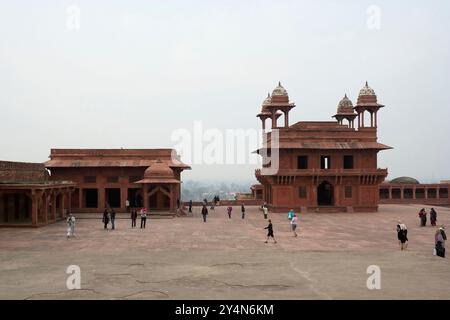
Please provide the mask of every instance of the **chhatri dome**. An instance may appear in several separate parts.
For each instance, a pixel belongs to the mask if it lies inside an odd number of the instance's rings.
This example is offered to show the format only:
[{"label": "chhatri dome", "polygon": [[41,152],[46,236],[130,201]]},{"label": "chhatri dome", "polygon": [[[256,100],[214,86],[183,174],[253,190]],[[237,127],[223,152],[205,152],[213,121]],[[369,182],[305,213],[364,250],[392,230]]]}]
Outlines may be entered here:
[{"label": "chhatri dome", "polygon": [[354,112],[353,105],[351,101],[347,96],[346,93],[345,95],[340,101],[337,108],[337,114],[354,114]]},{"label": "chhatri dome", "polygon": [[267,96],[265,99],[262,104],[261,113],[270,113],[270,110],[268,110],[267,106],[271,104],[271,97],[269,92]]},{"label": "chhatri dome", "polygon": [[371,96],[375,96],[375,94],[374,90],[370,87],[369,88],[368,83],[366,80],[365,86],[360,90],[359,95],[359,96],[366,95]]},{"label": "chhatri dome", "polygon": [[277,87],[273,90],[272,95],[272,97],[277,96],[289,97],[288,96],[288,94],[286,90],[281,84],[280,82],[279,82]]},{"label": "chhatri dome", "polygon": [[137,183],[178,183],[180,182],[176,179],[173,171],[166,162],[164,162],[159,159],[144,171],[144,179],[136,182]]},{"label": "chhatri dome", "polygon": [[266,100],[264,100],[262,105],[265,106],[270,104],[271,102],[271,97],[269,92],[267,96],[265,99]]}]

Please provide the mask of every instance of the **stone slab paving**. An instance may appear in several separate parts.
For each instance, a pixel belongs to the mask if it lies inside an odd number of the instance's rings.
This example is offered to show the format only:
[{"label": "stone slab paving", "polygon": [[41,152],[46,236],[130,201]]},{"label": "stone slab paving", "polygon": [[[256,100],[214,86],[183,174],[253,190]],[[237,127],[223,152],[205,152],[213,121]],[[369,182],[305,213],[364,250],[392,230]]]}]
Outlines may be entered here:
[{"label": "stone slab paving", "polygon": [[[65,236],[65,223],[61,222],[37,229],[0,229],[0,299],[398,299],[450,299],[450,260],[432,256],[434,227],[420,227],[417,213],[421,206],[382,205],[378,213],[300,213],[299,238],[292,237],[286,214],[271,214],[278,244],[264,244],[266,223],[257,207],[247,207],[246,220],[240,218],[239,207],[235,207],[231,221],[227,217],[225,207],[218,207],[208,217],[207,223],[203,223],[197,207],[193,217],[148,220],[146,229],[131,229],[129,220],[117,219],[117,230],[104,230],[100,219],[83,219],[78,215],[74,238],[67,240]],[[77,264],[81,269],[81,290],[66,290],[66,267]],[[399,251],[394,227],[399,219],[408,225],[410,243],[407,251]],[[368,290],[366,285],[368,265],[378,265],[381,269],[381,290]],[[437,207],[439,223],[450,225],[450,209]]]}]

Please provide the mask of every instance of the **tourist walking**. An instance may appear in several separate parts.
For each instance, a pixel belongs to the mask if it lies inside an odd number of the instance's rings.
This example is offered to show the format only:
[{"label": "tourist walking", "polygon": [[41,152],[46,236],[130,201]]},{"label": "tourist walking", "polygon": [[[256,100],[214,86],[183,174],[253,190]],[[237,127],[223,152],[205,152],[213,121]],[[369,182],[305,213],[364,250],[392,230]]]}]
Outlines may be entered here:
[{"label": "tourist walking", "polygon": [[400,221],[398,221],[397,228],[397,235],[399,243],[400,248],[401,250],[405,250],[407,247],[408,238],[407,237],[407,228],[405,224],[404,224]]},{"label": "tourist walking", "polygon": [[144,230],[146,226],[147,214],[147,210],[146,208],[142,208],[140,212],[141,219],[141,223],[140,227],[141,229],[144,228]]},{"label": "tourist walking", "polygon": [[294,237],[297,237],[298,236],[296,232],[296,230],[298,223],[298,219],[296,214],[295,213],[291,221],[291,227],[293,234],[294,232]]},{"label": "tourist walking", "polygon": [[201,213],[203,217],[203,221],[206,222],[206,219],[208,214],[208,210],[206,205],[203,205],[202,208]]},{"label": "tourist walking", "polygon": [[423,208],[419,211],[420,225],[421,226],[423,227],[426,226],[427,218],[427,213],[425,209],[426,208]]},{"label": "tourist walking", "polygon": [[268,230],[267,238],[265,242],[266,243],[268,243],[269,238],[272,238],[274,241],[274,243],[278,243],[277,242],[274,237],[273,228],[273,226],[271,221],[269,218],[268,223],[269,223],[267,227],[264,228]]},{"label": "tourist walking", "polygon": [[245,207],[243,203],[242,202],[241,207],[242,219],[245,219]]},{"label": "tourist walking", "polygon": [[445,232],[445,228],[444,226],[440,226],[442,227],[438,229],[435,234],[435,255],[439,256],[440,257],[445,258],[445,242],[447,238]]},{"label": "tourist walking", "polygon": [[268,219],[268,215],[269,211],[267,206],[265,205],[263,205],[262,209],[263,211],[264,219]]},{"label": "tourist walking", "polygon": [[116,213],[114,209],[112,209],[110,216],[111,218],[112,230],[115,230],[115,223]]},{"label": "tourist walking", "polygon": [[288,219],[291,221],[294,216],[294,212],[292,208],[288,213]]},{"label": "tourist walking", "polygon": [[73,236],[75,223],[75,217],[70,213],[67,219],[67,239],[68,239]]},{"label": "tourist walking", "polygon": [[189,202],[189,211],[187,212],[192,213],[192,210],[193,202],[191,199]]},{"label": "tourist walking", "polygon": [[437,213],[434,208],[431,208],[430,213],[430,222],[432,226],[436,226],[437,218]]},{"label": "tourist walking", "polygon": [[105,209],[103,214],[103,218],[102,221],[104,225],[104,229],[107,229],[107,227],[109,223],[109,213],[107,209]]},{"label": "tourist walking", "polygon": [[137,214],[137,210],[136,209],[132,209],[131,212],[131,227],[134,228],[136,227]]},{"label": "tourist walking", "polygon": [[229,219],[231,219],[232,209],[232,207],[230,206],[227,207],[227,212]]}]

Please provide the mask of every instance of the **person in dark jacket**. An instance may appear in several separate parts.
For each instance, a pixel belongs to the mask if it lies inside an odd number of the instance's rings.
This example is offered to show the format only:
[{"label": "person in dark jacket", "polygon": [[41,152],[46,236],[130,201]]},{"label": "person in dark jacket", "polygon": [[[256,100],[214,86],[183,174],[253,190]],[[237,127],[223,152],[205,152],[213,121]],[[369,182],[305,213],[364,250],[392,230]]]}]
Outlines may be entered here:
[{"label": "person in dark jacket", "polygon": [[109,213],[107,209],[105,209],[103,214],[103,218],[102,221],[104,224],[104,229],[107,229],[107,227],[109,223]]},{"label": "person in dark jacket", "polygon": [[137,215],[137,211],[136,209],[132,209],[131,212],[131,219],[132,225],[131,223],[132,228],[135,228],[136,226]]},{"label": "person in dark jacket", "polygon": [[267,227],[264,228],[268,230],[267,238],[265,242],[266,243],[268,243],[269,238],[271,237],[274,241],[274,243],[278,243],[277,242],[274,237],[273,229],[273,225],[272,224],[271,219],[268,220],[269,223]]},{"label": "person in dark jacket", "polygon": [[191,199],[189,202],[189,213],[193,213],[192,212],[193,201]]},{"label": "person in dark jacket", "polygon": [[208,210],[206,205],[203,205],[201,212],[201,213],[203,217],[203,221],[206,222],[206,218],[208,214]]},{"label": "person in dark jacket", "polygon": [[430,222],[432,226],[436,226],[437,218],[437,213],[434,208],[431,208],[430,213]]},{"label": "person in dark jacket", "polygon": [[245,219],[245,207],[243,203],[242,202],[241,207],[242,219]]}]

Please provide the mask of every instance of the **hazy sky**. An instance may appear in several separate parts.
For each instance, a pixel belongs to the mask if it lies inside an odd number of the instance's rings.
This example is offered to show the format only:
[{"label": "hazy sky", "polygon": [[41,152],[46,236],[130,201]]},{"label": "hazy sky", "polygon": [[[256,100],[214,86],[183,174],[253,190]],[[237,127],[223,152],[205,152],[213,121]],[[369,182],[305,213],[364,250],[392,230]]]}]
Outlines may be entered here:
[{"label": "hazy sky", "polygon": [[[449,91],[450,1],[124,1],[8,1],[0,0],[0,159],[41,162],[47,160],[51,148],[145,148],[172,147],[171,133],[180,128],[192,130],[194,121],[201,120],[204,128],[228,129],[233,128],[259,128],[260,124],[256,116],[265,97],[280,80],[297,106],[290,114],[291,123],[304,120],[329,120],[345,92],[354,103],[359,90],[367,79],[378,96],[379,102],[387,106],[379,112],[379,141],[395,148],[380,153],[379,166],[389,168],[391,178],[405,174],[426,181],[449,178],[450,96]],[[254,165],[217,167],[196,164],[184,179],[253,179]],[[79,29],[75,21],[71,5],[80,10]]]}]

